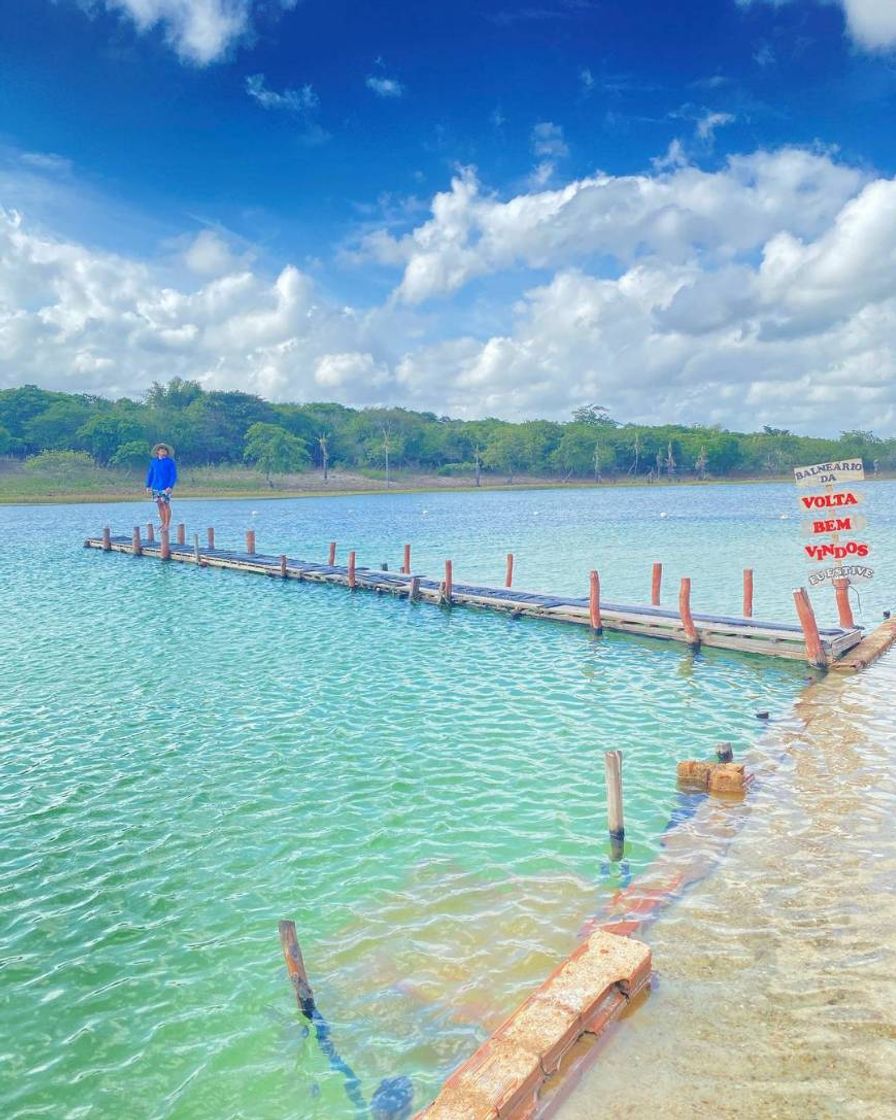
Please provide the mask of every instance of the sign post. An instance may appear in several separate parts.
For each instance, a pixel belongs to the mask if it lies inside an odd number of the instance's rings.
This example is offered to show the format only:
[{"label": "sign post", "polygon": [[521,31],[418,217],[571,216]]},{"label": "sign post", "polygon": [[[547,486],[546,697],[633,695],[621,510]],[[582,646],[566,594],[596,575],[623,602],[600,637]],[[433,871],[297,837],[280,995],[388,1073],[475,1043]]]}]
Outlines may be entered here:
[{"label": "sign post", "polygon": [[[866,518],[859,510],[864,503],[864,495],[853,485],[864,480],[863,459],[857,458],[794,468],[795,483],[800,490],[799,499],[800,512],[803,516],[802,527],[804,557],[810,562],[822,565],[809,571],[808,582],[810,588],[830,585],[836,590],[841,624],[851,623],[851,611],[842,609],[845,591],[851,583],[871,581],[875,570],[866,562],[872,550],[864,535],[868,523]],[[841,539],[855,535],[857,539]]]}]

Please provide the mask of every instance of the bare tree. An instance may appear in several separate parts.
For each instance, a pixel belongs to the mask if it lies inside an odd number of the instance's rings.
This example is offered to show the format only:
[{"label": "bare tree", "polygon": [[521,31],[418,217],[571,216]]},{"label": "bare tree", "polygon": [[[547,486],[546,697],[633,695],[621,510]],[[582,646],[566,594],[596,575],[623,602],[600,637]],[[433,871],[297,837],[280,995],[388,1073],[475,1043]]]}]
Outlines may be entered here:
[{"label": "bare tree", "polygon": [[708,458],[705,446],[701,446],[699,455],[695,462],[695,468],[701,481],[705,479]]},{"label": "bare tree", "polygon": [[593,456],[594,476],[595,482],[601,482],[603,481],[600,468],[601,463],[600,442],[595,440],[595,444]]},{"label": "bare tree", "polygon": [[329,460],[328,443],[328,433],[323,433],[318,436],[318,442],[320,446],[323,470],[323,480],[326,484],[328,480],[328,464]]},{"label": "bare tree", "polygon": [[390,462],[389,455],[391,448],[391,432],[389,426],[384,424],[382,428],[383,438],[383,447],[385,466],[385,484],[388,489],[390,483]]},{"label": "bare tree", "polygon": [[482,450],[478,443],[473,450],[473,454],[475,467],[475,483],[476,487],[481,487]]},{"label": "bare tree", "polygon": [[637,475],[642,447],[640,437],[640,432],[636,430],[632,445],[631,445],[634,456],[632,464],[627,473]]},{"label": "bare tree", "polygon": [[665,463],[668,477],[673,477],[676,467],[676,462],[673,453],[671,439],[668,444],[667,453]]}]

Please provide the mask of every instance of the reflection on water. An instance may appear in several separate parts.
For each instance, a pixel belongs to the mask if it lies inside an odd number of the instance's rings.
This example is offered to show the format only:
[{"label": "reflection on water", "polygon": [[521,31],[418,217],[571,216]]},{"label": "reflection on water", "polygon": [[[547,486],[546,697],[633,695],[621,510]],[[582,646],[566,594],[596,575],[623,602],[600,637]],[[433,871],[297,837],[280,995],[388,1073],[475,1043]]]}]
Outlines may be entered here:
[{"label": "reflection on water", "polygon": [[830,677],[805,692],[793,720],[771,729],[758,760],[763,780],[750,802],[749,815],[722,865],[644,934],[652,948],[659,982],[649,999],[607,1042],[584,1081],[558,1114],[561,1120],[587,1120],[658,1115],[669,1118],[755,1118],[896,1117],[896,942],[892,933],[896,925],[896,733],[891,716],[896,683],[895,652],[859,677]]}]

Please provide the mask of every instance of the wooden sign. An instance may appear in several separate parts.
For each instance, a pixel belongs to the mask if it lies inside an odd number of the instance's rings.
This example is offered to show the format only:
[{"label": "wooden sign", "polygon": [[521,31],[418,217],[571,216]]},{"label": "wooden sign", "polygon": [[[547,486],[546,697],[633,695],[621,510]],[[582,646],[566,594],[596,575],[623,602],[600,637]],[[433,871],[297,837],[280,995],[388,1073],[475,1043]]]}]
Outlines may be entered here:
[{"label": "wooden sign", "polygon": [[802,521],[802,531],[804,536],[813,537],[826,534],[855,533],[867,528],[867,518],[860,514],[850,513],[825,516]]},{"label": "wooden sign", "polygon": [[871,581],[874,575],[874,569],[860,564],[846,564],[846,565],[821,568],[809,572],[808,579],[810,587],[816,587],[826,584],[830,584],[839,579],[848,579],[851,583]]},{"label": "wooden sign", "polygon": [[864,493],[849,489],[844,491],[828,492],[820,494],[800,495],[799,500],[801,511],[807,511],[813,514],[817,512],[819,516],[830,516],[824,511],[844,511],[850,508],[855,508],[864,502]]},{"label": "wooden sign", "polygon": [[794,468],[795,481],[798,486],[815,486],[820,485],[849,483],[864,480],[864,470],[862,458],[836,461]]}]

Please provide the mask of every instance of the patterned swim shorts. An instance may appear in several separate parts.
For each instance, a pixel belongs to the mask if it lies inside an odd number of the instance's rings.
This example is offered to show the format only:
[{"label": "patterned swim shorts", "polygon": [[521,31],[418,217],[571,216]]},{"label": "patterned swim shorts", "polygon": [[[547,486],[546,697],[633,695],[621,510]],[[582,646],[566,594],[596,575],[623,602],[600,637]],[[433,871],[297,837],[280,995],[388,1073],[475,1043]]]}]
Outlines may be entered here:
[{"label": "patterned swim shorts", "polygon": [[152,489],[152,496],[154,500],[166,503],[170,503],[170,494],[165,491]]}]

